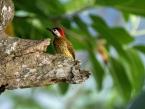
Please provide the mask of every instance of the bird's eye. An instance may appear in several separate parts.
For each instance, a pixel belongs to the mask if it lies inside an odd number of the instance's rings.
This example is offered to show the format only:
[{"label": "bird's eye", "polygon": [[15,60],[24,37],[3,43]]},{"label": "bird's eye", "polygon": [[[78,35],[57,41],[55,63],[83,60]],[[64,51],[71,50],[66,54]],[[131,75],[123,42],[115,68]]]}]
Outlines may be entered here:
[{"label": "bird's eye", "polygon": [[56,29],[53,30],[54,32],[58,30]]}]

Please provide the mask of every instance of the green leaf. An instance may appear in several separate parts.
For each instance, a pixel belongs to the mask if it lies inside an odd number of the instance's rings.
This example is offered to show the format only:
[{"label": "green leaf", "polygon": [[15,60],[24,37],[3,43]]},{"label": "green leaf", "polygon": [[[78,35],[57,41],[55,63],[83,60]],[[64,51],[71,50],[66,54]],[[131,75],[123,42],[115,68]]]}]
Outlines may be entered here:
[{"label": "green leaf", "polygon": [[61,93],[61,94],[65,95],[63,94],[67,94],[65,93],[67,92],[69,88],[69,84],[65,83],[59,83],[58,86]]},{"label": "green leaf", "polygon": [[99,61],[96,59],[96,55],[94,51],[95,51],[96,45],[96,39],[93,39],[95,38],[91,36],[88,30],[88,28],[87,24],[85,24],[77,15],[75,18],[74,16],[74,21],[75,21],[80,31],[80,34],[84,34],[84,43],[85,41],[87,52],[88,50],[90,60],[93,67],[92,68],[94,76],[96,81],[97,89],[101,90],[102,86],[103,79],[105,72]]},{"label": "green leaf", "polygon": [[12,107],[10,108],[13,109],[44,109],[43,106],[40,105],[32,96],[33,95],[27,96],[25,96],[25,97],[21,95],[17,95],[13,94],[11,95],[11,99],[13,99],[13,103],[14,103]]},{"label": "green leaf", "polygon": [[131,88],[132,90],[131,84],[127,75],[127,73],[125,69],[121,63],[116,59],[115,58],[111,58],[110,60],[110,64],[109,69],[113,79],[114,83],[114,84],[116,87],[120,92],[120,95],[121,93],[123,97],[128,100],[130,98],[131,94]]},{"label": "green leaf", "polygon": [[93,52],[96,47],[96,38],[92,36],[88,30],[88,25],[84,22],[83,22],[81,18],[77,16],[76,17],[75,15],[74,20],[77,26],[77,31],[79,35],[81,35],[83,40],[82,40],[80,44],[83,43],[84,46],[85,44],[85,47],[92,50]]},{"label": "green leaf", "polygon": [[125,12],[122,12],[122,15],[125,21],[128,22],[130,19],[130,14]]},{"label": "green leaf", "polygon": [[[89,17],[91,17],[93,21],[92,28],[93,26],[95,30],[96,28],[96,32],[97,30],[101,35],[101,36],[105,38],[109,44],[113,46],[117,51],[117,52],[127,59],[128,57],[126,54],[126,53],[123,48],[123,45],[125,45],[129,43],[133,40],[124,29],[120,28],[115,28],[117,29],[113,28],[109,28],[106,24],[101,18],[97,16],[92,15]],[[128,40],[125,40],[126,39]]]},{"label": "green leaf", "polygon": [[135,39],[131,36],[129,34],[125,29],[121,28],[117,27],[119,28],[112,28],[108,27],[106,23],[99,17],[97,16],[91,15],[90,17],[92,18],[93,22],[92,26],[99,32],[110,42],[115,45],[124,44],[128,44],[134,40]]},{"label": "green leaf", "polygon": [[94,5],[95,1],[96,0],[87,1],[89,0],[67,0],[67,2],[65,2],[63,6],[64,6],[67,11],[67,13],[73,13],[80,10],[85,9],[90,6]]},{"label": "green leaf", "polygon": [[73,19],[76,23],[80,30],[81,33],[82,31],[85,35],[86,36],[90,35],[89,34],[88,29],[88,25],[81,20],[78,16],[75,16]]},{"label": "green leaf", "polygon": [[124,0],[96,0],[96,4],[99,5],[101,5],[113,7],[122,11],[122,12],[135,14],[143,16],[145,16],[145,8],[144,3],[145,5],[145,0],[139,0],[141,1],[135,0],[126,0],[128,1]]},{"label": "green leaf", "polygon": [[114,7],[124,12],[126,12],[139,15],[144,16],[145,16],[145,5],[144,7],[145,1],[143,0],[139,0],[141,1],[135,0],[131,0],[131,1],[123,5],[118,5]]},{"label": "green leaf", "polygon": [[[132,49],[127,49],[127,53],[129,57],[130,58],[126,61],[125,59],[124,67],[128,70],[128,75],[132,84],[132,86],[134,90],[133,89],[134,95],[135,95],[142,89],[144,81],[144,75],[145,71],[143,63],[139,54],[136,50]],[[139,80],[140,81],[135,81],[135,80]]]},{"label": "green leaf", "polygon": [[38,8],[36,4],[37,4],[36,0],[32,0],[30,1],[26,0],[24,1],[20,1],[14,0],[14,5],[15,3],[16,10],[22,10],[30,13],[37,14],[39,13],[40,16],[45,16],[44,12],[39,9]]},{"label": "green leaf", "polygon": [[97,88],[99,90],[103,89],[102,88],[102,84],[105,72],[104,68],[102,66],[98,60],[96,58],[95,52],[94,54],[93,52],[89,50],[89,57],[92,64],[92,68],[94,77],[96,82]]},{"label": "green leaf", "polygon": [[112,35],[114,39],[115,37],[115,41],[116,40],[121,44],[128,44],[134,41],[134,39],[125,29],[121,28],[112,28],[111,27],[110,32],[114,33]]},{"label": "green leaf", "polygon": [[76,36],[75,36],[71,34],[69,34],[69,38],[72,43],[74,48],[76,49],[74,50],[86,50],[86,44],[84,40],[82,38],[78,37],[77,38],[76,40]]},{"label": "green leaf", "polygon": [[[41,0],[36,0],[37,5],[36,3],[37,8],[43,12],[46,16],[51,16],[51,18],[53,14],[53,17],[58,16],[59,16],[65,13],[65,10],[62,4],[59,0],[45,0],[45,2]],[[54,8],[55,6],[55,10]]]},{"label": "green leaf", "polygon": [[96,4],[102,5],[106,5],[106,6],[110,5],[108,6],[121,5],[126,4],[130,2],[131,1],[133,0],[127,0],[129,1],[123,0],[96,0]]},{"label": "green leaf", "polygon": [[132,47],[139,51],[145,54],[145,45],[136,45]]},{"label": "green leaf", "polygon": [[[59,0],[45,0],[43,1],[39,0],[35,0],[27,1],[29,0],[23,1],[17,1],[15,0],[16,11],[17,10],[23,10],[27,12],[33,13],[35,15],[42,16],[46,18],[46,20],[48,16],[53,17],[58,16],[64,13],[65,13],[65,9],[64,8]],[[55,6],[55,10],[54,8]]]}]

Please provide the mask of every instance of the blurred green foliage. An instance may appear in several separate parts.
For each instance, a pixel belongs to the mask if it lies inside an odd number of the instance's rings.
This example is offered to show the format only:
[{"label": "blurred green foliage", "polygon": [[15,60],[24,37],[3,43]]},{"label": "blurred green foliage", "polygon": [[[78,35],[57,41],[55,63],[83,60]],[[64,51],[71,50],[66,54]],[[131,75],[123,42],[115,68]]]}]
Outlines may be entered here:
[{"label": "blurred green foliage", "polygon": [[[86,23],[79,15],[85,11],[89,11],[92,9],[97,9],[101,7],[110,7],[120,11],[124,15],[124,19],[131,14],[141,16],[145,16],[145,1],[143,0],[137,1],[139,0],[127,0],[129,1],[123,0],[14,0],[15,8],[16,12],[15,17],[13,21],[14,31],[15,29],[15,35],[22,38],[37,39],[43,39],[48,37],[52,38],[50,33],[46,29],[46,27],[64,26],[67,36],[70,39],[74,46],[75,50],[82,50],[87,51],[88,55],[89,62],[91,63],[92,74],[95,79],[96,83],[96,90],[101,90],[103,86],[103,82],[106,75],[109,73],[113,81],[112,91],[115,90],[118,92],[117,96],[119,96],[125,101],[125,105],[130,100],[136,96],[141,91],[143,87],[144,77],[145,71],[143,61],[140,55],[141,53],[145,54],[145,47],[142,45],[135,45],[133,46],[130,44],[134,42],[135,38],[128,33],[125,28],[121,27],[111,27],[100,17],[94,13],[89,14],[89,19],[90,17],[91,22],[90,24]],[[109,57],[106,64],[100,61],[97,57],[100,53],[97,49],[97,42],[101,38],[107,43],[103,45],[106,49]],[[60,88],[62,94],[66,94],[69,85],[62,85],[61,83]],[[91,103],[90,106],[82,109],[95,109]],[[90,27],[98,34],[92,34],[89,30]],[[113,106],[111,108],[116,105],[112,103]],[[40,108],[36,105],[37,108],[39,109]],[[114,50],[112,54],[112,49]],[[35,105],[35,102],[32,103]]]}]

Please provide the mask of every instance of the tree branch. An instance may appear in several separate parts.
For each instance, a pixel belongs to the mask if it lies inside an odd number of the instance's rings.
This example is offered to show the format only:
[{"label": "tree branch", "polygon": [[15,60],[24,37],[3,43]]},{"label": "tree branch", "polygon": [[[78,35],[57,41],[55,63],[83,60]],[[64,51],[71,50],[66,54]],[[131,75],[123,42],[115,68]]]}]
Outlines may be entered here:
[{"label": "tree branch", "polygon": [[1,38],[0,43],[0,70],[0,86],[4,87],[7,89],[23,88],[43,86],[60,82],[75,83],[81,83],[87,79],[89,75],[89,71],[81,70],[80,68],[79,61],[73,61],[69,59],[68,58],[58,54],[56,55],[52,55],[45,53],[46,50],[51,40],[47,39],[39,41],[33,40],[28,40],[11,37],[7,37],[9,38]]}]

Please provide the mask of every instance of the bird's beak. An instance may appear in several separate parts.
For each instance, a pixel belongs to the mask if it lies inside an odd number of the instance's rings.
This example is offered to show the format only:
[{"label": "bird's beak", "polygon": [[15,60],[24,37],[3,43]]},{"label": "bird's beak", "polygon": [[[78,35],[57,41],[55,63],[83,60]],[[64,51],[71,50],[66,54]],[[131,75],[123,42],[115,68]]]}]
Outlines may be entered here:
[{"label": "bird's beak", "polygon": [[45,28],[49,31],[51,32],[53,31],[49,28]]}]

